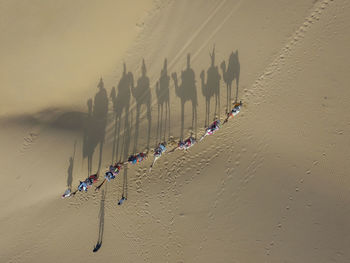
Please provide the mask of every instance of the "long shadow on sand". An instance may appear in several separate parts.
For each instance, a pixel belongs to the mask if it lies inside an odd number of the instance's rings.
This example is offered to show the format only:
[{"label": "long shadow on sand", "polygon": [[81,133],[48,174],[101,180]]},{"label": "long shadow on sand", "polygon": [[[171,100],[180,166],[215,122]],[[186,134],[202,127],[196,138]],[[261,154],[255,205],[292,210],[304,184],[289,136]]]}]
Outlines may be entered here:
[{"label": "long shadow on sand", "polygon": [[[160,73],[160,77],[156,84],[156,90],[158,109],[157,131],[156,140],[156,144],[167,139],[166,137],[167,125],[168,123],[168,137],[170,137],[170,103],[169,88],[170,78],[168,74],[167,67],[167,59],[165,59],[163,68]],[[163,119],[163,109],[165,106],[165,116]]]},{"label": "long shadow on sand", "polygon": [[135,154],[136,153],[138,144],[139,130],[140,122],[140,113],[142,105],[145,105],[147,108],[148,131],[147,136],[147,144],[146,148],[149,149],[150,140],[151,124],[151,100],[150,81],[147,75],[146,74],[147,70],[146,67],[144,59],[142,62],[142,75],[138,78],[137,83],[137,84],[134,88],[133,81],[132,82],[131,90],[134,97],[136,101],[136,119],[134,139],[134,146],[133,150]]},{"label": "long shadow on sand", "polygon": [[210,105],[210,101],[212,96],[215,96],[215,105],[214,118],[220,111],[220,81],[221,77],[217,66],[215,66],[215,46],[211,55],[210,53],[211,59],[211,64],[207,71],[207,80],[205,83],[205,74],[204,69],[200,74],[202,90],[202,94],[205,96],[206,104],[206,113],[204,127],[206,127],[209,125]]},{"label": "long shadow on sand", "polygon": [[105,201],[106,191],[104,190],[102,190],[100,206],[99,215],[99,228],[98,239],[96,244],[93,250],[93,252],[96,252],[101,248],[103,239],[104,227],[104,219],[105,211],[104,213],[105,205]]},{"label": "long shadow on sand", "polygon": [[76,145],[77,142],[75,141],[74,145],[74,149],[72,157],[70,157],[69,162],[69,166],[67,170],[67,175],[68,173],[67,180],[67,187],[68,189],[72,189],[73,173],[74,161],[75,159]]},{"label": "long shadow on sand", "polygon": [[105,130],[107,121],[108,103],[108,99],[107,95],[102,78],[101,78],[98,86],[99,90],[96,94],[93,102],[90,98],[87,103],[88,107],[88,115],[86,119],[84,134],[83,139],[83,159],[87,157],[88,159],[88,175],[92,174],[92,161],[95,149],[99,144],[99,158],[98,167],[97,171],[99,172],[101,167],[103,147],[105,138]]},{"label": "long shadow on sand", "polygon": [[240,64],[238,54],[238,50],[235,51],[237,52],[232,52],[229,57],[227,68],[226,66],[226,62],[222,60],[221,66],[223,77],[223,79],[226,84],[227,91],[226,110],[230,110],[231,106],[231,102],[232,94],[231,96],[232,88],[232,83],[235,79],[236,81],[236,95],[235,102],[237,102],[238,98],[239,83],[240,73]]},{"label": "long shadow on sand", "polygon": [[[125,120],[124,133],[123,141],[122,146],[123,152],[121,153],[122,159],[124,161],[128,159],[130,151],[130,148],[132,131],[133,115],[131,111],[130,115],[131,117],[130,123],[128,119]],[[124,166],[126,167],[123,170],[123,182],[122,195],[126,200],[128,196],[128,166]]]},{"label": "long shadow on sand", "polygon": [[[112,164],[116,160],[121,161],[123,150],[123,143],[120,147],[120,136],[122,120],[122,115],[124,112],[124,131],[123,142],[125,139],[125,137],[130,137],[130,134],[126,134],[125,131],[129,124],[129,112],[131,92],[131,88],[133,80],[133,76],[131,72],[127,72],[126,68],[126,64],[124,62],[123,67],[123,73],[117,87],[118,91],[117,95],[116,92],[115,87],[113,87],[110,96],[113,103],[113,107],[115,116],[114,133],[113,139],[112,158]],[[119,156],[119,149],[121,154]]]},{"label": "long shadow on sand", "polygon": [[192,101],[192,130],[194,130],[194,134],[197,134],[197,106],[198,104],[197,99],[197,95],[195,79],[195,74],[193,70],[190,65],[190,53],[187,56],[187,68],[181,72],[181,84],[178,83],[177,74],[176,72],[172,73],[172,77],[174,81],[176,95],[180,98],[181,106],[181,125],[180,138],[183,139],[184,137],[184,108],[186,101]]}]

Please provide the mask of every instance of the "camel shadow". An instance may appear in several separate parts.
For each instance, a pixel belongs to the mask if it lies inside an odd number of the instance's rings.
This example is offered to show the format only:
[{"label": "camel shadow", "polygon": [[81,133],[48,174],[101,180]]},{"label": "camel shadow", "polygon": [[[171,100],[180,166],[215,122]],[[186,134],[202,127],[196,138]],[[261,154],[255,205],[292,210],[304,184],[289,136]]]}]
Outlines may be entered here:
[{"label": "camel shadow", "polygon": [[216,116],[220,111],[220,83],[221,77],[217,66],[215,66],[215,48],[214,46],[212,54],[210,54],[211,58],[211,64],[207,71],[207,80],[205,83],[205,73],[203,69],[200,75],[202,89],[202,93],[205,97],[206,105],[205,122],[204,127],[207,127],[209,124],[210,107],[210,103],[211,97],[215,96],[215,104],[214,119]]},{"label": "camel shadow", "polygon": [[102,78],[101,78],[98,85],[99,90],[96,94],[93,100],[89,99],[87,103],[88,109],[88,115],[86,119],[85,128],[83,138],[83,159],[88,158],[88,175],[92,173],[92,162],[95,149],[99,144],[99,159],[97,172],[98,170],[98,173],[101,167],[103,147],[105,139],[105,130],[107,122],[108,104],[108,99],[107,94]]},{"label": "camel shadow", "polygon": [[[128,126],[129,112],[131,92],[131,88],[133,80],[133,76],[131,72],[127,72],[126,68],[126,64],[124,62],[123,67],[123,73],[117,87],[118,89],[118,94],[116,94],[115,86],[113,87],[110,95],[111,100],[112,100],[115,117],[114,131],[112,153],[112,164],[115,159],[120,161],[122,157],[122,150],[123,144],[120,148],[120,136],[122,120],[122,115],[124,112],[124,130]],[[124,134],[124,140],[126,136],[130,136],[130,134]],[[119,149],[121,154],[119,156]]]},{"label": "camel shadow", "polygon": [[235,103],[237,103],[238,99],[239,82],[240,74],[240,64],[238,54],[238,50],[235,51],[237,52],[232,52],[229,57],[228,62],[227,69],[226,67],[226,63],[227,62],[223,61],[220,66],[222,70],[223,78],[224,82],[226,83],[227,95],[226,106],[226,108],[228,112],[231,107],[232,91],[232,84],[235,79],[236,81],[236,90]]},{"label": "camel shadow", "polygon": [[[158,109],[157,133],[156,140],[156,144],[160,141],[165,141],[166,139],[167,123],[168,125],[168,138],[170,135],[170,103],[169,88],[170,78],[167,71],[167,59],[165,59],[163,68],[160,73],[160,77],[156,84],[156,90]],[[163,109],[165,106],[165,116],[163,119]],[[162,139],[162,135],[163,133],[163,137]],[[163,132],[164,129],[164,134]]]},{"label": "camel shadow", "polygon": [[133,78],[132,81],[131,90],[134,97],[136,101],[136,119],[134,139],[134,148],[133,150],[136,154],[138,143],[139,132],[140,120],[140,113],[142,105],[145,105],[147,108],[148,131],[147,138],[147,149],[149,149],[151,128],[151,100],[150,81],[146,73],[147,71],[144,59],[142,61],[142,75],[138,78],[136,87],[134,87]]},{"label": "camel shadow", "polygon": [[187,56],[187,68],[181,72],[181,84],[178,83],[177,74],[176,72],[172,73],[172,77],[174,82],[176,95],[180,98],[181,106],[181,123],[180,138],[183,139],[184,137],[184,108],[186,101],[191,101],[192,105],[192,125],[191,129],[194,130],[194,134],[197,134],[197,104],[198,106],[197,98],[197,94],[195,78],[195,74],[193,70],[190,65],[190,53]]}]

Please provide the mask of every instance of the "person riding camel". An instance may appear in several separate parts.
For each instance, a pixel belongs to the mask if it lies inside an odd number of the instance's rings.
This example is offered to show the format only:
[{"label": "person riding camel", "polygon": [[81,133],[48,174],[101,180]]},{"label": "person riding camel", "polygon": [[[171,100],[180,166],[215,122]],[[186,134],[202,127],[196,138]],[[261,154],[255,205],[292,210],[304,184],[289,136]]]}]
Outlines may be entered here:
[{"label": "person riding camel", "polygon": [[184,141],[180,140],[180,142],[178,144],[178,148],[182,150],[187,150],[191,147],[196,143],[196,139],[195,138],[191,136],[192,137],[190,137]]},{"label": "person riding camel", "polygon": [[196,139],[191,135],[189,138],[184,141],[181,138],[180,141],[177,143],[179,144],[168,153],[171,153],[178,149],[183,150],[187,150],[193,146],[196,142]]},{"label": "person riding camel", "polygon": [[221,125],[220,124],[220,120],[215,120],[206,130],[205,134],[201,137],[200,141],[203,140],[203,139],[205,136],[214,134],[217,130],[219,130]]},{"label": "person riding camel", "polygon": [[109,169],[105,174],[105,178],[100,185],[95,188],[95,191],[98,191],[106,181],[110,182],[111,180],[115,179],[115,177],[119,174],[123,164],[121,163],[115,163],[114,165],[110,165]]},{"label": "person riding camel", "polygon": [[166,150],[166,142],[163,142],[158,145],[158,146],[154,151],[154,160],[150,167],[150,172],[157,159],[161,157],[161,156]]},{"label": "person riding camel", "polygon": [[147,157],[147,153],[144,153],[142,152],[134,155],[132,155],[128,158],[128,162],[131,164],[135,164],[140,162],[146,159]]},{"label": "person riding camel", "polygon": [[79,192],[80,191],[83,191],[83,189],[86,193],[89,187],[90,188],[93,184],[93,183],[97,181],[98,177],[97,174],[95,174],[90,176],[84,181],[80,181],[80,183],[78,187]]},{"label": "person riding camel", "polygon": [[113,179],[115,179],[115,178],[119,173],[122,167],[122,164],[120,163],[115,163],[115,165],[111,165],[109,168],[109,172],[108,170],[105,174],[105,179],[107,179],[109,181]]},{"label": "person riding camel", "polygon": [[242,104],[241,100],[239,103],[235,103],[233,108],[229,113],[228,111],[227,116],[223,123],[224,124],[231,118],[232,118],[237,115],[240,111]]}]

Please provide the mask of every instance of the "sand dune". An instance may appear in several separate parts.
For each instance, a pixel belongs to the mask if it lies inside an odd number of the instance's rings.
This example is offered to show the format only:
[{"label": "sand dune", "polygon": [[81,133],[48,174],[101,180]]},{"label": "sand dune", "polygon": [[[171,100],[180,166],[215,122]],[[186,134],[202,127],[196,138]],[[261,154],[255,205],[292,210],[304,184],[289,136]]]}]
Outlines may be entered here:
[{"label": "sand dune", "polygon": [[[1,2],[1,31],[5,39],[2,43],[0,130],[2,164],[1,219],[0,262],[55,262],[74,261],[97,262],[349,262],[350,230],[347,223],[350,219],[348,170],[350,130],[348,81],[350,26],[348,1],[250,1],[134,1],[127,4],[113,1],[93,2]],[[238,84],[238,99],[243,101],[242,112],[214,135],[209,136],[186,152],[176,151],[161,158],[149,174],[152,157],[138,165],[125,167],[117,180],[106,183],[98,193],[93,190],[62,200],[60,196],[68,186],[76,187],[86,176],[99,170],[101,175],[112,161],[123,160],[130,154],[154,147],[162,140],[177,140],[192,133],[199,138],[215,116],[223,118],[227,107],[227,73],[231,69],[237,76],[232,81],[232,101]],[[123,205],[116,205],[122,195],[128,196]],[[189,71],[194,73],[194,84],[191,79]],[[195,84],[196,92],[190,90]]]}]

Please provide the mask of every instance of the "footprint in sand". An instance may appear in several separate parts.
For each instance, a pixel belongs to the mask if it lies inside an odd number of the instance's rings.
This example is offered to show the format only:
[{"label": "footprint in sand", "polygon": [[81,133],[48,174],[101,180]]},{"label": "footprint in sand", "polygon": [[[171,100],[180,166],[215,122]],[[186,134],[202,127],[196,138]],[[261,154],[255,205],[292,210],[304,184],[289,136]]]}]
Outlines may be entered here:
[{"label": "footprint in sand", "polygon": [[28,135],[24,137],[24,142],[23,140],[22,146],[20,152],[23,153],[24,153],[31,148],[33,144],[37,141],[39,135],[39,131],[32,130]]}]

